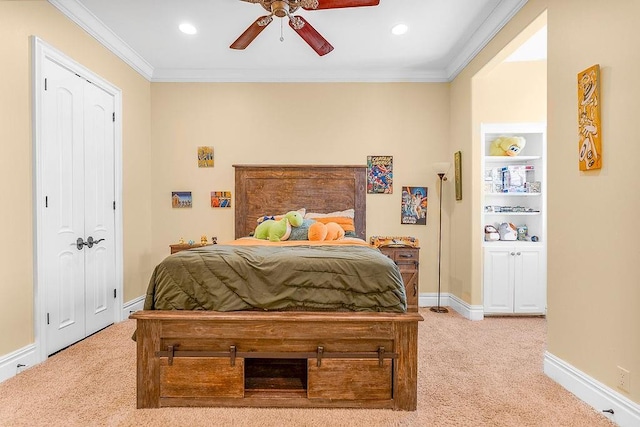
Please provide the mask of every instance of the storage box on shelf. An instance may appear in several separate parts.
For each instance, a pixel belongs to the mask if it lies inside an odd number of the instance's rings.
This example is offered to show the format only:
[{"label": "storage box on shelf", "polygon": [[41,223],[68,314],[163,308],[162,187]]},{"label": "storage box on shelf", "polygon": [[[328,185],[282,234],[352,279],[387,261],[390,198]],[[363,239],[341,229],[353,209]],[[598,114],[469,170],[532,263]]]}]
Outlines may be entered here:
[{"label": "storage box on shelf", "polygon": [[[484,181],[481,210],[483,231],[488,224],[499,230],[500,224],[513,224],[516,228],[516,240],[489,240],[489,233],[481,235],[484,248],[483,301],[485,314],[511,314],[515,313],[544,314],[546,307],[546,127],[544,123],[507,124],[483,124],[481,128],[482,158],[483,177]],[[515,136],[523,137],[526,143],[517,156],[492,156],[490,148],[493,141],[504,136],[509,137]]]}]

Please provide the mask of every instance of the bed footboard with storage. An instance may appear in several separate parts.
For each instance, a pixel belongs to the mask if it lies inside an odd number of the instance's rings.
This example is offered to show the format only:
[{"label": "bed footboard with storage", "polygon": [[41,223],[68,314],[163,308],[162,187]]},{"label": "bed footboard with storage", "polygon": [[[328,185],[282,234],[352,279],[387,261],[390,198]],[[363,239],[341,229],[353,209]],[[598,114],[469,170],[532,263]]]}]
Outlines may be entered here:
[{"label": "bed footboard with storage", "polygon": [[416,313],[349,313],[259,312],[139,311],[130,317],[137,320],[137,408],[151,408],[177,406],[334,407],[384,408],[415,411],[417,403],[417,327],[422,317]]}]

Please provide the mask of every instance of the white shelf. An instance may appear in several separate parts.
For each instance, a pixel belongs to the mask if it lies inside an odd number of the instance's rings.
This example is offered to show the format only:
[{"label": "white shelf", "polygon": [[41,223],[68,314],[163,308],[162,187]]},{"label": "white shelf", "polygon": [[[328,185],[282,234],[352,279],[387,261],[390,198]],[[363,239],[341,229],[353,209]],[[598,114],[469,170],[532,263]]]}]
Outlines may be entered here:
[{"label": "white shelf", "polygon": [[543,243],[539,242],[524,241],[520,241],[516,240],[517,241],[484,241],[484,247],[495,247],[497,248],[506,246],[525,247],[543,247]]},{"label": "white shelf", "polygon": [[514,163],[528,161],[537,160],[541,159],[541,156],[485,156],[484,158],[486,163]]},{"label": "white shelf", "polygon": [[504,215],[515,216],[532,216],[539,215],[542,213],[540,212],[487,212],[486,211],[485,216],[500,216]]},{"label": "white shelf", "polygon": [[501,196],[499,197],[505,196],[509,197],[518,196],[532,197],[539,196],[542,194],[540,193],[529,193],[521,192],[523,193],[516,192],[498,193],[494,193],[489,192],[485,193],[485,196],[497,196],[495,197]]}]

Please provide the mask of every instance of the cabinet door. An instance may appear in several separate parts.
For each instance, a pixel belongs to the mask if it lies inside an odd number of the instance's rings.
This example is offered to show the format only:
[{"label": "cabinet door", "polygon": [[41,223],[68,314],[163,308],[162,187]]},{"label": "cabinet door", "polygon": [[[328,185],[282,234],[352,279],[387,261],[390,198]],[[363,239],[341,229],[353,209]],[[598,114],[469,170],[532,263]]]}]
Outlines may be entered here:
[{"label": "cabinet door", "polygon": [[545,270],[543,257],[541,249],[518,249],[516,252],[514,274],[514,309],[515,313],[545,314],[546,309],[546,285],[543,279]]},{"label": "cabinet door", "polygon": [[484,312],[488,314],[510,313],[514,313],[514,262],[515,254],[513,246],[505,248],[485,248],[484,253],[484,263],[483,300]]}]

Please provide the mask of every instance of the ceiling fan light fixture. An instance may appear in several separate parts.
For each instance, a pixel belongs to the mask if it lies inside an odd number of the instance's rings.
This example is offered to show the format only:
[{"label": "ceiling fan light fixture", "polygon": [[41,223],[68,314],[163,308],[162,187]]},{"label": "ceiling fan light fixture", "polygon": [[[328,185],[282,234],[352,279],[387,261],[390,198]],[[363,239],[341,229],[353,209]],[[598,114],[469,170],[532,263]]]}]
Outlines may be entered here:
[{"label": "ceiling fan light fixture", "polygon": [[391,30],[392,34],[397,35],[402,35],[407,33],[409,29],[408,25],[403,23],[399,23],[395,25],[394,25]]},{"label": "ceiling fan light fixture", "polygon": [[193,35],[197,33],[197,30],[195,26],[189,23],[183,23],[179,25],[179,27],[180,31],[184,33],[189,35]]}]

